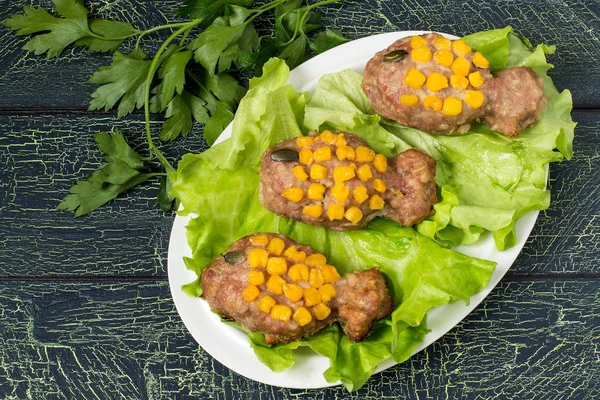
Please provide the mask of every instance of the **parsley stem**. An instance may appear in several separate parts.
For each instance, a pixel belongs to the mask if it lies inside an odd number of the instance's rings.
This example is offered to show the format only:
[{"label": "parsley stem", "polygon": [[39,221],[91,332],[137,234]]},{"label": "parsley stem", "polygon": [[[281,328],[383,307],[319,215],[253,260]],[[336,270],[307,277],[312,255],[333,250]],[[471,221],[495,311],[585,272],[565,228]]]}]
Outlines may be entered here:
[{"label": "parsley stem", "polygon": [[178,28],[185,27],[186,29],[198,25],[203,21],[198,19],[190,22],[173,23],[171,24],[166,24],[154,27],[148,30],[140,31],[139,35],[136,41],[136,48],[138,48],[141,40],[143,36],[160,30]]},{"label": "parsley stem", "polygon": [[152,60],[146,79],[144,98],[144,105],[145,125],[147,140],[150,149],[155,155],[167,172],[174,172],[175,170],[159,149],[154,144],[152,140],[150,125],[150,106],[149,102],[151,86],[154,75],[160,63],[162,54],[173,40],[186,31],[202,22],[202,19],[197,19],[190,22],[179,24],[176,25],[181,27],[171,34],[162,44]]}]

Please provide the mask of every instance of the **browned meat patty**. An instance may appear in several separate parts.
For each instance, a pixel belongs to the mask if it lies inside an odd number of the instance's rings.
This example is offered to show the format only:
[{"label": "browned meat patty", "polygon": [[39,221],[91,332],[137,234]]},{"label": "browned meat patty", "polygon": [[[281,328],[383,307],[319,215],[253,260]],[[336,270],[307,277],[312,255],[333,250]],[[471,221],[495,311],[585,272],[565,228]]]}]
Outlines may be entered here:
[{"label": "browned meat patty", "polygon": [[514,67],[500,72],[496,75],[487,88],[487,96],[489,101],[483,121],[493,129],[510,137],[514,137],[530,125],[540,119],[541,113],[547,103],[547,99],[542,89],[543,85],[542,78],[529,68],[525,67]]},{"label": "browned meat patty", "polygon": [[258,233],[235,241],[226,253],[214,260],[201,274],[202,296],[216,312],[224,318],[235,320],[248,331],[264,333],[266,343],[272,344],[295,341],[312,335],[324,327],[334,322],[340,322],[346,334],[350,339],[358,341],[367,337],[375,321],[389,315],[393,308],[393,302],[387,288],[387,281],[377,268],[351,273],[341,279],[334,266],[326,264],[326,258],[309,247],[299,244],[284,236],[270,233]]},{"label": "browned meat patty", "polygon": [[384,50],[377,53],[367,64],[364,71],[363,89],[377,113],[401,124],[429,132],[447,134],[455,132],[466,132],[473,121],[483,121],[497,131],[509,136],[514,136],[539,119],[542,110],[547,103],[542,88],[542,80],[528,67],[518,67],[503,71],[494,78],[488,69],[489,63],[481,53],[475,52],[462,40],[452,41],[436,33],[400,39]]},{"label": "browned meat patty", "polygon": [[361,229],[377,216],[387,217],[407,227],[418,223],[433,213],[433,206],[436,202],[435,165],[433,158],[421,151],[412,149],[388,159],[367,147],[365,143],[356,136],[348,133],[325,131],[317,136],[315,131],[306,136],[286,141],[266,150],[261,159],[260,182],[260,201],[267,209],[280,215],[313,225],[324,226],[337,230]]}]

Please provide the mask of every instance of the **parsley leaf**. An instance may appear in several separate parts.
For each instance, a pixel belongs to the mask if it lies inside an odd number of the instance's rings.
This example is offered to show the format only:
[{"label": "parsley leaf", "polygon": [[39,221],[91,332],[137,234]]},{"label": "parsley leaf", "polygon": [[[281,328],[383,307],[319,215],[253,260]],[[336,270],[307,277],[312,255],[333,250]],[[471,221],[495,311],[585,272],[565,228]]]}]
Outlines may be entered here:
[{"label": "parsley leaf", "polygon": [[326,29],[326,30],[318,33],[314,41],[309,41],[308,43],[310,47],[315,54],[319,54],[337,46],[344,43],[348,42],[348,39],[342,36],[340,32],[334,30]]},{"label": "parsley leaf", "polygon": [[[161,102],[160,111],[164,110],[173,97],[175,93],[182,94],[185,82],[185,73],[186,67],[192,56],[192,50],[174,52],[163,62],[159,71],[159,78],[162,80],[158,90],[161,96]],[[177,48],[179,46],[173,46]]]},{"label": "parsley leaf", "polygon": [[[218,72],[222,72],[230,66],[236,53],[234,53],[236,43],[239,41],[246,28],[244,24],[232,26],[224,25],[218,25],[212,24],[191,43],[191,49],[194,50],[194,59],[203,66],[210,74],[214,74],[217,69],[217,63],[219,62]],[[222,54],[229,48],[229,53],[226,53],[221,61]],[[218,18],[215,23],[220,20]]]},{"label": "parsley leaf", "polygon": [[184,3],[176,12],[180,16],[203,19],[203,25],[206,26],[214,21],[224,10],[229,5],[236,5],[244,7],[252,6],[253,0],[186,0]]},{"label": "parsley leaf", "polygon": [[305,35],[301,35],[284,48],[284,49],[278,57],[285,60],[287,65],[292,69],[300,64],[304,61],[306,54],[306,47],[307,39]]},{"label": "parsley leaf", "polygon": [[104,52],[115,52],[129,36],[133,36],[139,33],[131,24],[127,22],[104,20],[90,20],[89,23],[90,31],[102,37],[85,37],[76,41],[74,45],[83,46],[93,51]]},{"label": "parsley leaf", "polygon": [[18,36],[36,34],[22,47],[38,55],[46,53],[48,58],[56,57],[69,45],[73,43],[82,46],[86,46],[95,51],[115,51],[128,36],[132,36],[138,32],[128,23],[99,20],[90,24],[87,17],[88,11],[79,0],[52,0],[55,10],[62,18],[55,17],[42,8],[24,7],[24,15],[16,14],[2,22],[5,26],[15,31]]},{"label": "parsley leaf", "polygon": [[116,129],[114,133],[99,133],[94,136],[100,150],[106,154],[105,158],[107,162],[89,176],[87,180],[78,181],[69,191],[69,193],[56,208],[75,211],[75,217],[87,214],[117,197],[117,195],[157,175],[145,172],[145,159],[135,152],[126,142],[120,131]]},{"label": "parsley leaf", "polygon": [[120,100],[118,108],[118,118],[122,117],[130,113],[136,108],[141,108],[144,104],[144,94],[146,83],[146,77],[150,68],[151,61],[145,59],[146,55],[141,51],[128,54],[124,54],[118,51],[114,53],[112,64],[109,66],[102,67],[91,76],[88,82],[102,85],[95,90],[91,95],[91,99],[89,107],[90,111],[103,109],[107,111],[115,106],[116,103]]},{"label": "parsley leaf", "polygon": [[191,131],[193,123],[192,118],[198,122],[203,123],[207,123],[209,119],[208,113],[204,106],[205,104],[201,99],[189,93],[184,91],[182,95],[176,94],[168,105],[165,115],[167,119],[160,134],[161,140],[172,140],[176,138],[180,135],[186,136]]}]

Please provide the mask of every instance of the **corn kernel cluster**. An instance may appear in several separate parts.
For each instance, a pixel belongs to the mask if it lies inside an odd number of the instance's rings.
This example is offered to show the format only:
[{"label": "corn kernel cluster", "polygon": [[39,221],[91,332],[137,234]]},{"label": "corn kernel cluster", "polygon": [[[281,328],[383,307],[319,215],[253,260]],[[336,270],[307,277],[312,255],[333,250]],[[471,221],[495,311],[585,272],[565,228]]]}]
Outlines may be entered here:
[{"label": "corn kernel cluster", "polygon": [[[286,247],[285,243],[281,238],[275,237],[269,239],[268,235],[257,234],[250,237],[250,241],[253,246],[247,254],[248,262],[252,268],[247,274],[248,284],[242,294],[243,299],[250,303],[256,301],[258,308],[272,318],[288,323],[292,318],[302,327],[315,320],[325,320],[332,312],[327,303],[336,296],[336,290],[332,284],[341,278],[335,267],[328,265],[326,257],[319,253],[307,255],[305,251],[299,251],[294,245]],[[283,295],[292,302],[301,302],[294,310],[286,304],[279,304],[268,292],[275,295]],[[263,292],[261,296],[261,287],[268,290]]]},{"label": "corn kernel cluster", "polygon": [[[306,198],[315,201],[303,207],[303,214],[313,218],[320,218],[325,215],[331,221],[345,219],[355,224],[361,221],[364,216],[360,207],[366,200],[370,210],[378,210],[384,208],[385,202],[381,196],[387,189],[386,185],[376,174],[384,174],[387,169],[387,158],[364,146],[353,147],[348,144],[343,133],[336,134],[327,130],[316,136],[305,136],[296,138],[296,145],[300,147],[298,165],[293,168],[293,175],[298,182],[287,188],[282,192],[282,196],[289,201],[297,203]],[[331,169],[317,163],[329,161],[336,158],[341,161],[347,161],[351,164],[337,166]],[[324,209],[323,202],[328,191],[336,202]],[[347,182],[357,177],[362,183],[352,190],[347,186]],[[376,193],[369,196],[365,183],[371,183]],[[333,186],[328,187],[326,180],[333,181]],[[352,199],[357,205],[348,204]]]},{"label": "corn kernel cluster", "polygon": [[[404,77],[404,82],[408,87],[419,90],[424,86],[429,92],[423,100],[423,107],[428,108],[448,116],[457,116],[462,112],[463,102],[467,104],[474,109],[480,108],[484,102],[484,95],[478,90],[484,83],[484,78],[478,70],[472,71],[472,64],[477,68],[484,69],[489,67],[489,61],[479,52],[472,52],[472,48],[462,40],[452,40],[442,37],[436,37],[432,42],[434,50],[430,48],[427,39],[420,36],[413,36],[410,41],[412,49],[410,53],[413,61],[417,63],[429,63],[432,59],[440,65],[449,69],[449,77],[439,72],[432,72],[427,76],[416,68],[410,68]],[[399,99],[401,104],[407,107],[413,107],[419,104],[420,98],[413,94],[402,94]],[[452,96],[441,99],[436,93],[450,86],[463,94],[462,99]],[[467,90],[471,85],[472,89]]]}]

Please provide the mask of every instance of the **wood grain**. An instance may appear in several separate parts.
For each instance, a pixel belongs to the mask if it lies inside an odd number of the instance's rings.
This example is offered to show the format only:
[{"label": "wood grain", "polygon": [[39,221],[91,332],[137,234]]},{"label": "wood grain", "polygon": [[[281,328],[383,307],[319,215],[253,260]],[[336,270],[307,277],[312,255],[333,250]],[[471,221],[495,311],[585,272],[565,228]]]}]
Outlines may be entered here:
[{"label": "wood grain", "polygon": [[[83,178],[99,166],[102,160],[93,138],[93,133],[119,127],[126,137],[141,154],[148,154],[143,144],[143,121],[136,116],[121,120],[105,115],[91,116],[85,113],[48,115],[42,114],[0,116],[0,164],[4,166],[0,173],[0,258],[0,275],[140,275],[164,275],[168,243],[173,216],[163,214],[154,202],[159,181],[146,184],[89,215],[75,220],[71,213],[55,209],[74,181]],[[574,158],[570,161],[551,165],[550,186],[553,198],[550,209],[540,215],[530,239],[511,271],[516,274],[540,274],[557,273],[600,274],[600,268],[596,259],[600,251],[597,239],[600,235],[599,190],[594,172],[600,169],[600,112],[578,111],[572,115],[577,122]],[[168,144],[162,148],[174,163],[185,152],[200,152],[207,147],[197,129],[186,139]],[[572,204],[575,197],[579,204]]]},{"label": "wood grain", "polygon": [[[166,276],[166,257],[173,215],[164,215],[154,203],[158,182],[152,182],[79,219],[55,208],[74,181],[95,170],[102,161],[91,134],[119,127],[135,149],[147,155],[140,112],[119,121],[113,113],[87,113],[87,103],[94,86],[85,83],[96,68],[110,63],[110,54],[91,54],[71,46],[57,59],[47,60],[20,49],[26,41],[0,25],[0,217],[0,399],[125,399],[398,399],[595,399],[600,398],[600,226],[598,180],[600,140],[600,8],[598,1],[442,0],[369,1],[348,0],[322,8],[322,20],[327,27],[338,29],[351,39],[398,30],[434,30],[460,35],[509,25],[534,43],[557,44],[557,53],[548,58],[556,67],[550,72],[558,89],[571,89],[576,109],[575,158],[550,167],[551,207],[540,215],[530,239],[507,276],[467,319],[423,352],[403,364],[375,376],[357,393],[349,394],[341,387],[309,391],[283,389],[259,384],[234,373],[206,354],[190,336],[173,306]],[[173,12],[181,0],[84,0],[93,16],[130,21],[139,29],[177,20]],[[188,138],[160,146],[162,151],[175,163],[183,153],[206,150],[198,125]],[[51,0],[0,0],[0,21],[30,5],[50,8]],[[155,49],[167,32],[150,35],[143,45]],[[160,128],[159,117],[151,125],[156,133]]]},{"label": "wood grain", "polygon": [[[530,39],[533,44],[545,43],[557,46],[557,53],[549,58],[556,68],[550,73],[559,89],[570,88],[577,107],[600,106],[600,88],[590,84],[591,77],[600,75],[600,5],[594,0],[581,1],[575,0],[545,2],[541,1],[530,2],[509,0],[497,1],[466,0],[426,1],[421,0],[397,1],[368,0],[347,0],[323,8],[323,21],[327,26],[341,30],[350,40],[379,33],[401,30],[430,30],[451,33],[460,36],[483,30],[512,26],[517,33]],[[59,58],[48,60],[20,50],[27,38],[19,38],[0,25],[0,93],[11,93],[10,97],[0,95],[0,109],[30,108],[71,108],[86,109],[90,94],[95,87],[86,83],[90,75],[99,67],[110,63],[110,55],[88,53],[83,50],[70,47]],[[115,2],[106,1],[86,2],[94,16],[130,21],[139,29],[175,21],[173,10],[180,3],[173,0],[163,1],[155,0],[143,1],[127,0]],[[48,8],[49,1],[12,0],[0,0],[0,20],[21,12],[24,5],[43,4]],[[146,44],[150,49],[157,46],[158,40],[165,37],[166,32],[150,35]]]},{"label": "wood grain", "polygon": [[147,282],[99,281],[64,282],[10,281],[0,283],[0,383],[0,397],[4,399],[39,398],[65,399],[78,398],[100,398],[180,399],[197,398],[224,399],[290,399],[304,397],[315,399],[396,399],[401,398],[424,399],[492,398],[569,399],[597,398],[600,394],[598,384],[598,352],[600,348],[600,280],[567,280],[560,282],[528,280],[503,281],[469,317],[440,340],[405,363],[374,376],[367,386],[349,396],[342,387],[305,391],[276,388],[251,381],[232,372],[208,356],[190,337],[174,309],[166,281]]}]

